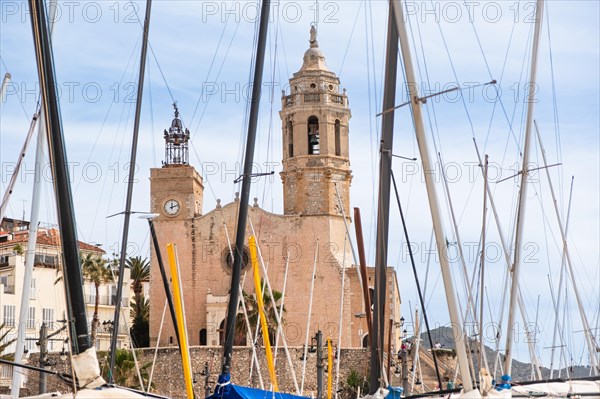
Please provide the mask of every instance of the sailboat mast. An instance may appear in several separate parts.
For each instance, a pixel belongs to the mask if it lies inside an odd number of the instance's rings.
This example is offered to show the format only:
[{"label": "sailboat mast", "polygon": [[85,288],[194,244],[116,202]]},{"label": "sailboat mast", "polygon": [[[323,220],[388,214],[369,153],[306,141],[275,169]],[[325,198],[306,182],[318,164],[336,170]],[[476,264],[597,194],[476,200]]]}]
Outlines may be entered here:
[{"label": "sailboat mast", "polygon": [[146,5],[140,63],[137,92],[137,96],[132,143],[128,181],[122,240],[121,245],[117,290],[114,316],[113,323],[114,323],[111,337],[110,356],[109,379],[110,383],[114,382],[113,372],[115,368],[117,340],[119,332],[120,314],[122,300],[124,272],[128,237],[131,214],[133,187],[135,179],[137,149],[143,92],[143,85],[145,74],[146,58],[148,43],[148,35],[151,11],[152,0],[147,0]]},{"label": "sailboat mast", "polygon": [[11,74],[8,72],[6,72],[4,77],[2,83],[0,87],[0,103],[3,103],[5,98],[7,87],[11,79]]},{"label": "sailboat mast", "polygon": [[222,363],[222,377],[230,374],[236,316],[238,307],[239,289],[245,234],[248,212],[248,205],[250,197],[251,179],[255,145],[264,63],[270,8],[270,0],[262,0],[261,12],[253,83],[247,139],[242,180],[242,187],[239,207],[231,285],[227,314],[224,349]]},{"label": "sailboat mast", "polygon": [[[387,256],[389,221],[390,187],[392,160],[394,112],[385,112],[382,117],[382,134],[380,150],[378,204],[375,267],[375,286],[373,324],[372,328],[373,336],[370,340],[370,394],[374,394],[379,389],[382,370],[385,329],[385,306],[387,282]],[[395,104],[398,51],[398,34],[390,0],[388,23],[384,94],[383,95],[383,111],[394,108]]]},{"label": "sailboat mast", "polygon": [[46,123],[47,121],[50,160],[52,168],[53,180],[63,256],[63,273],[67,302],[70,308],[68,313],[72,319],[68,321],[74,324],[69,330],[71,334],[71,351],[75,354],[81,353],[90,348],[90,339],[88,331],[87,317],[83,291],[83,278],[80,263],[78,244],[67,159],[60,115],[60,110],[57,93],[53,57],[44,5],[42,0],[29,0],[35,49],[41,92],[42,106],[46,111]]},{"label": "sailboat mast", "polygon": [[[406,20],[399,2],[391,1],[398,27],[400,44],[406,77],[406,84],[408,88],[419,151],[422,162],[430,209],[437,246],[447,302],[452,326],[462,326],[458,310],[456,297],[451,274],[441,215],[437,195],[432,164],[426,138],[418,91],[406,28]],[[456,347],[458,362],[465,392],[473,390],[473,386],[469,370],[469,364],[463,334],[452,328]]]},{"label": "sailboat mast", "polygon": [[534,34],[532,46],[531,71],[530,70],[529,89],[527,99],[528,107],[526,121],[521,177],[521,186],[518,200],[517,219],[514,247],[514,256],[512,272],[512,282],[510,296],[506,341],[505,358],[505,365],[504,369],[506,374],[511,375],[513,353],[512,352],[515,314],[518,297],[519,283],[519,275],[521,260],[521,252],[523,244],[523,235],[529,172],[528,173],[531,136],[533,125],[533,114],[535,102],[536,81],[537,71],[537,62],[541,29],[543,14],[543,0],[537,0],[536,5],[536,14]]}]

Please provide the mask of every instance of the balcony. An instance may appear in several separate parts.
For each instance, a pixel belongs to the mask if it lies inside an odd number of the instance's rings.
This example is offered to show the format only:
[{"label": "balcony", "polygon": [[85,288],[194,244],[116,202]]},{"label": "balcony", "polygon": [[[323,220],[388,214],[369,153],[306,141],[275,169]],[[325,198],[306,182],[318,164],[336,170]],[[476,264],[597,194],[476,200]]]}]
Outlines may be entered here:
[{"label": "balcony", "polygon": [[333,104],[346,107],[348,104],[346,95],[323,92],[314,92],[312,93],[299,93],[287,95],[282,97],[282,108],[288,108],[296,105],[320,103]]},{"label": "balcony", "polygon": [[[99,305],[106,306],[115,306],[117,300],[116,295],[99,295],[98,300]],[[95,305],[96,296],[87,294],[85,297],[85,303],[89,305]],[[122,307],[129,307],[129,298],[122,298]]]},{"label": "balcony", "polygon": [[14,284],[12,285],[3,285],[4,289],[3,288],[3,293],[7,294],[11,294],[14,295],[15,293],[15,286]]}]

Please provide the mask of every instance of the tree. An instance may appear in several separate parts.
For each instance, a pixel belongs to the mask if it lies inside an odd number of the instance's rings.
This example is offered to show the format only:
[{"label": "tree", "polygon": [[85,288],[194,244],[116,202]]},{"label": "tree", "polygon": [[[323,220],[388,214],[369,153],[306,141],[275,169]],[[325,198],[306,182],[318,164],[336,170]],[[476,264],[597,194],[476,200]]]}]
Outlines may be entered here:
[{"label": "tree", "polygon": [[0,359],[5,360],[14,360],[14,353],[5,354],[4,351],[13,343],[17,340],[17,338],[7,339],[10,334],[12,333],[13,329],[12,327],[7,328],[6,323],[2,323],[0,326]]},{"label": "tree", "polygon": [[95,296],[94,311],[91,326],[91,342],[94,346],[96,339],[97,329],[99,322],[98,310],[99,306],[99,286],[105,282],[112,281],[112,275],[107,265],[107,261],[97,254],[89,253],[83,257],[82,266],[82,270],[84,278],[93,283],[95,288]]},{"label": "tree", "polygon": [[[286,311],[285,306],[278,305],[278,303],[283,296],[281,292],[273,290],[274,303],[271,299],[271,295],[269,295],[268,290],[263,289],[263,296],[264,309],[271,341],[273,343],[275,337],[277,332],[277,318],[275,312],[275,307],[277,307],[280,314]],[[251,334],[254,337],[255,328],[259,320],[258,304],[256,299],[256,295],[251,295],[242,290],[242,294],[245,302]],[[236,318],[236,336],[235,341],[241,343],[246,336],[248,329],[243,313],[239,313]],[[261,287],[265,287],[265,285],[261,278]],[[261,332],[259,324],[259,332]]]},{"label": "tree", "polygon": [[150,344],[149,339],[149,300],[142,296],[139,304],[135,300],[131,302],[130,308],[131,316],[134,321],[130,330],[133,346],[138,347],[149,347]]},{"label": "tree", "polygon": [[132,340],[136,347],[149,347],[149,300],[143,296],[143,282],[148,281],[150,274],[150,264],[147,258],[135,257],[129,257],[126,261],[126,265],[130,270],[130,279],[134,297],[131,303],[131,316],[133,319],[133,324],[130,330],[132,336]]},{"label": "tree", "polygon": [[[113,377],[115,384],[125,387],[134,388],[140,388],[139,380],[136,369],[135,360],[131,349],[117,349],[115,356],[115,365]],[[145,388],[147,388],[149,377],[148,369],[152,364],[152,362],[148,362],[140,367],[140,374]],[[108,368],[108,353],[104,353],[100,356],[101,362],[102,375],[108,381],[109,366]],[[141,359],[141,354],[136,351],[137,359]]]}]

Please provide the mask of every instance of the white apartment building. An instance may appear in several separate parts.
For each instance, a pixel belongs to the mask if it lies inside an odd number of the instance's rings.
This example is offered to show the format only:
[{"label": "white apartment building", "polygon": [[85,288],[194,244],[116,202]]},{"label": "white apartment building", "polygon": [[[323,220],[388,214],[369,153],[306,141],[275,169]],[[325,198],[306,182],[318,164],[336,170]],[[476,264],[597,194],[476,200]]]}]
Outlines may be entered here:
[{"label": "white apartment building", "polygon": [[[44,322],[48,328],[48,334],[52,334],[63,326],[66,315],[64,283],[62,276],[62,262],[59,232],[56,228],[39,229],[38,233],[28,312],[26,320],[19,320],[21,296],[22,296],[28,236],[28,222],[3,219],[0,231],[0,322],[10,329],[7,339],[16,337],[18,325],[26,326],[26,354],[40,352],[37,343],[41,326]],[[101,351],[109,350],[112,331],[117,288],[114,282],[105,282],[99,288],[99,322],[96,341],[96,348]],[[130,287],[129,269],[126,268],[125,273],[122,305],[118,339],[118,348],[129,347],[128,329],[130,324],[130,311],[129,307]],[[96,296],[95,286],[87,280],[84,284],[84,293],[90,330]],[[48,352],[57,352],[68,351],[67,333],[63,331],[55,336],[48,344]],[[98,246],[79,242],[79,248],[84,256],[91,252],[101,257],[106,253]],[[6,377],[12,378],[7,367],[0,369],[0,386]],[[15,352],[15,342],[4,353]]]}]

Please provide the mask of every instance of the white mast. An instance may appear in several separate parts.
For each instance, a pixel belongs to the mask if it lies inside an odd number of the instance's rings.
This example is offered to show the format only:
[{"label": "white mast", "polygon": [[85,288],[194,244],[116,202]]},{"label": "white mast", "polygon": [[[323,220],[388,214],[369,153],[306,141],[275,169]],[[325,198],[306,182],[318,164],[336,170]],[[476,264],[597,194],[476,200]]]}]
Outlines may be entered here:
[{"label": "white mast", "polygon": [[7,86],[11,79],[11,74],[7,72],[5,75],[0,88],[0,103],[3,103],[5,98],[7,87]]},{"label": "white mast", "polygon": [[596,344],[586,315],[583,306],[577,286],[573,267],[569,249],[567,243],[567,229],[564,225],[561,218],[555,193],[548,169],[546,153],[542,143],[540,133],[536,130],[538,139],[542,154],[542,156],[551,193],[555,211],[560,230],[561,236],[563,243],[563,254],[566,259],[568,268],[568,275],[570,276],[581,319],[583,324],[585,338],[589,353],[591,370],[594,375],[597,374],[598,366],[596,355]]},{"label": "white mast", "polygon": [[535,99],[537,68],[537,61],[543,13],[543,0],[537,0],[536,5],[536,16],[532,50],[531,66],[528,95],[527,97],[528,105],[523,152],[522,168],[521,173],[521,186],[518,200],[517,217],[517,221],[514,246],[514,258],[512,272],[512,281],[506,338],[505,361],[505,373],[510,375],[512,366],[512,350],[514,331],[513,331],[519,287],[519,272],[521,260],[521,252],[523,244],[523,234],[527,194],[529,169],[529,159],[531,135],[531,131],[533,126],[533,115]]},{"label": "white mast", "polygon": [[[39,207],[41,195],[42,171],[42,167],[44,160],[44,151],[47,135],[44,107],[41,107],[39,113],[34,116],[29,133],[23,148],[26,148],[36,121],[39,114],[40,121],[38,132],[34,169],[34,183],[33,188],[28,241],[22,293],[20,304],[20,309],[18,323],[18,331],[15,355],[15,363],[21,363],[24,354],[26,333],[26,323],[29,307],[29,301],[31,293],[31,285],[37,240],[37,235],[39,220]],[[13,370],[13,375],[11,391],[11,396],[15,398],[19,397],[21,381],[21,369],[16,367]],[[52,35],[55,19],[56,21],[57,0],[51,0],[49,3],[49,23],[50,35]],[[24,157],[24,151],[20,155],[20,161]],[[3,214],[4,209],[1,209],[0,215]],[[3,208],[7,205],[3,203]]]},{"label": "white mast", "polygon": [[[420,156],[422,160],[424,174],[435,235],[446,296],[451,322],[454,326],[462,326],[458,310],[456,296],[453,284],[446,244],[433,174],[433,168],[427,143],[414,70],[412,62],[408,39],[402,7],[398,1],[392,1],[392,6],[397,27],[406,76],[406,83],[408,87]],[[469,370],[469,363],[463,334],[453,329],[454,338],[464,391],[468,392],[474,390]]]}]

